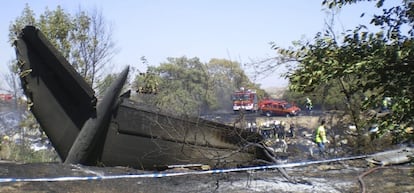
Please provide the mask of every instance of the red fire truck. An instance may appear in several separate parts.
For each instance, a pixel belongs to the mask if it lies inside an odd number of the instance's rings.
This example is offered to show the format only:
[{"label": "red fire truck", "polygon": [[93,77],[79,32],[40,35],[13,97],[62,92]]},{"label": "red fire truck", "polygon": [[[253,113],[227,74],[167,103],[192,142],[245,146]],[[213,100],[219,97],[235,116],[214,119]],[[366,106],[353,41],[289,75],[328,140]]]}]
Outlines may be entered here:
[{"label": "red fire truck", "polygon": [[232,96],[233,106],[233,111],[236,112],[242,110],[248,111],[255,112],[258,110],[258,101],[256,91],[249,90],[242,87],[239,91],[234,92]]}]

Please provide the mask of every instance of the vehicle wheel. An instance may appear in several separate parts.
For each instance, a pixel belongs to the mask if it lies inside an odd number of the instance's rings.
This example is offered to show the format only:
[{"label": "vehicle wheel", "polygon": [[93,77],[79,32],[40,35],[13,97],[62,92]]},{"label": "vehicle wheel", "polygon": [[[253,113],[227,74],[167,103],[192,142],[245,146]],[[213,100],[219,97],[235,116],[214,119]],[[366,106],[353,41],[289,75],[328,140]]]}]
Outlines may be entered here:
[{"label": "vehicle wheel", "polygon": [[270,117],[272,115],[271,112],[268,111],[264,114],[268,117]]}]

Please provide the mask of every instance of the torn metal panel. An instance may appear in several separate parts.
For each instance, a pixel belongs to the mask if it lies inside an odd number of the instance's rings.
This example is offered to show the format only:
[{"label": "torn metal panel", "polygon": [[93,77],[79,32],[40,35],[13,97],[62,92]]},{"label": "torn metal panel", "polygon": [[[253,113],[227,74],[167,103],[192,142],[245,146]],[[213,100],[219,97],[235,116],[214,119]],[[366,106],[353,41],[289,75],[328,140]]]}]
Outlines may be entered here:
[{"label": "torn metal panel", "polygon": [[[256,148],[246,146],[248,141],[253,142],[258,139],[258,135],[225,125],[200,119],[192,118],[183,119],[152,111],[147,107],[130,100],[125,99],[119,107],[111,121],[103,149],[102,158],[103,161],[112,165],[119,165],[120,160],[126,161],[130,165],[137,162],[145,168],[148,167],[179,164],[197,163],[223,167],[230,166],[246,165],[259,157],[260,153]],[[118,152],[122,148],[125,152]]]}]

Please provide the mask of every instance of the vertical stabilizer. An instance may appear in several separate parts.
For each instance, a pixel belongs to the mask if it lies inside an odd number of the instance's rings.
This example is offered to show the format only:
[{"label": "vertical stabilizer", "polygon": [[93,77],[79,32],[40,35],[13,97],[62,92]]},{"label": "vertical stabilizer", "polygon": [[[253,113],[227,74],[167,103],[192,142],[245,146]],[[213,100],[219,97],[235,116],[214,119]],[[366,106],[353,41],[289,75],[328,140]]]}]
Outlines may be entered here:
[{"label": "vertical stabilizer", "polygon": [[64,160],[82,127],[89,118],[95,116],[96,99],[93,90],[57,50],[53,46],[39,30],[32,26],[26,26],[21,32],[15,43],[18,63],[20,70],[20,75],[22,86],[29,101],[29,106],[42,128],[46,133],[60,156]]}]

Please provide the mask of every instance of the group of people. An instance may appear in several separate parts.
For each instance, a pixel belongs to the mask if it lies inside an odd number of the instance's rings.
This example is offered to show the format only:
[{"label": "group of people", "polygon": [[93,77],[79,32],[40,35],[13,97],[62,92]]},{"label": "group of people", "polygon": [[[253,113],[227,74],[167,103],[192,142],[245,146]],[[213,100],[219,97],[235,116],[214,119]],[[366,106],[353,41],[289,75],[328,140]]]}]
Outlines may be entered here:
[{"label": "group of people", "polygon": [[[255,123],[248,123],[247,128],[248,129],[252,132],[258,133],[263,136],[264,139],[284,139],[287,137],[294,137],[295,135],[295,126],[292,122],[289,126],[289,127],[288,131],[285,130],[286,124],[285,122],[276,120],[276,121],[271,122],[269,121],[259,124],[259,126]],[[312,139],[317,145],[321,156],[325,156],[326,148],[325,150],[325,145],[330,142],[327,139],[326,130],[325,126],[326,122],[323,118],[320,122],[319,126],[315,129],[314,134]]]},{"label": "group of people", "polygon": [[285,130],[286,126],[286,123],[282,121],[276,120],[272,122],[271,121],[267,121],[261,124],[260,123],[258,127],[256,123],[248,123],[248,129],[252,132],[256,132],[260,134],[266,139],[272,138],[283,139],[287,137],[294,137],[294,133],[295,127],[294,129],[294,124],[290,124],[289,130],[287,131]]}]

